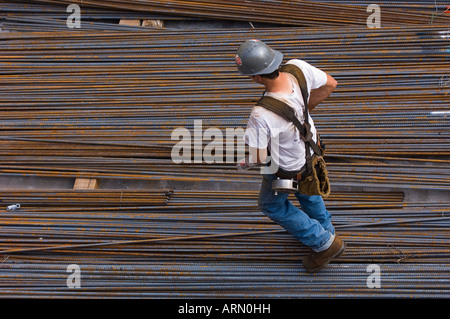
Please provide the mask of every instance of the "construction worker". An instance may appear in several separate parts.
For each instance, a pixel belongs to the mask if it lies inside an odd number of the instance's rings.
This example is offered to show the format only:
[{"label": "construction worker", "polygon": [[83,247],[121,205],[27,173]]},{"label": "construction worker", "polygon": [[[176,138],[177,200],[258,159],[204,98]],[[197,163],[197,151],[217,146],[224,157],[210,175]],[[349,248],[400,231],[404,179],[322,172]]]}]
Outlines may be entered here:
[{"label": "construction worker", "polygon": [[[305,164],[305,145],[293,123],[261,106],[254,106],[251,112],[245,137],[250,156],[237,166],[242,170],[265,162],[269,154],[272,161],[277,160],[278,172],[264,174],[258,202],[260,209],[272,220],[284,228],[302,243],[311,248],[311,252],[301,261],[308,272],[315,272],[323,268],[333,259],[341,255],[345,249],[345,244],[335,233],[330,214],[327,210],[321,196],[307,196],[296,191],[295,195],[300,204],[301,209],[293,205],[288,198],[288,193],[277,193],[272,190],[272,182],[280,176],[295,176]],[[286,103],[295,110],[296,117],[304,124],[303,108],[313,109],[330,95],[337,86],[337,81],[332,77],[321,70],[299,59],[290,60],[286,64],[292,64],[301,69],[305,77],[309,94],[308,106],[304,105],[303,97],[295,77],[288,73],[278,71],[284,57],[281,52],[274,50],[264,43],[258,40],[248,40],[241,44],[236,53],[236,62],[238,70],[242,75],[250,76],[251,80],[265,87],[265,96],[270,96]],[[313,138],[317,143],[317,134],[312,119],[308,116]]]}]

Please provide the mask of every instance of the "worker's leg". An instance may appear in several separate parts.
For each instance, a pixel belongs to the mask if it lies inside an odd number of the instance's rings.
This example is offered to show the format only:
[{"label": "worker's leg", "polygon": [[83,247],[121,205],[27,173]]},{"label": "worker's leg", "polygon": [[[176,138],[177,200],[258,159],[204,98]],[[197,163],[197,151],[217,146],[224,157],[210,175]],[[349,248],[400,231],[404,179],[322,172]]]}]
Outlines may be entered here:
[{"label": "worker's leg", "polygon": [[271,219],[289,232],[301,242],[316,251],[320,251],[328,248],[332,243],[334,238],[333,234],[322,226],[319,221],[311,218],[303,211],[293,205],[288,199],[288,194],[279,192],[276,196],[272,190],[272,181],[277,178],[273,175],[264,175],[261,187],[259,199],[259,206],[263,213],[267,215]]},{"label": "worker's leg", "polygon": [[317,195],[315,196],[310,196],[299,193],[294,194],[297,198],[301,206],[301,209],[311,218],[316,220],[327,230],[333,234],[336,232],[332,224],[331,219],[331,214],[327,210],[324,202],[322,197]]}]

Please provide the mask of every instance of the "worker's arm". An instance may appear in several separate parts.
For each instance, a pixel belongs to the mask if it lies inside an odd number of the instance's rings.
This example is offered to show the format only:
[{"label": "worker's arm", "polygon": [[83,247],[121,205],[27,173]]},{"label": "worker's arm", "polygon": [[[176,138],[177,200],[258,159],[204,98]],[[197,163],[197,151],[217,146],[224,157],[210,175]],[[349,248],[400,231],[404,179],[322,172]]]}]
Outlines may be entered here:
[{"label": "worker's arm", "polygon": [[333,77],[328,74],[327,75],[327,81],[325,85],[319,88],[311,90],[310,96],[308,104],[308,110],[312,110],[320,103],[328,98],[337,86],[337,82]]}]

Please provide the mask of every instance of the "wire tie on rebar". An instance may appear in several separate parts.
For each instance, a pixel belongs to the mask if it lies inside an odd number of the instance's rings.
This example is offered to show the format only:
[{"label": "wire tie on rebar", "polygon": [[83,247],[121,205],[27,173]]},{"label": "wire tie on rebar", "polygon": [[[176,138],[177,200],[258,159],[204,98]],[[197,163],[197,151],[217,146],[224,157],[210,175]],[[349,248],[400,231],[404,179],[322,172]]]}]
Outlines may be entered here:
[{"label": "wire tie on rebar", "polygon": [[408,255],[407,255],[397,260],[396,263],[400,263],[402,261],[406,259],[412,258],[416,256],[417,255],[413,253]]},{"label": "wire tie on rebar", "polygon": [[[8,255],[0,264],[3,264],[9,257]],[[3,258],[3,255],[2,256]]]},{"label": "wire tie on rebar", "polygon": [[[405,254],[398,248],[392,244],[390,243],[388,243],[387,246],[388,248],[392,248],[394,249],[390,249],[393,254],[395,255],[398,254],[396,255],[401,255],[405,256]],[[398,259],[400,260],[403,258]]]},{"label": "wire tie on rebar", "polygon": [[402,261],[416,256],[417,255],[413,253],[409,254],[406,254],[392,244],[390,244],[390,243],[386,246],[394,248],[393,254],[395,255],[396,254],[403,256],[399,258],[399,259],[395,262],[399,264]]},{"label": "wire tie on rebar", "polygon": [[450,12],[450,7],[445,10],[444,11],[440,13],[438,12],[438,8],[435,0],[435,7],[436,11],[434,12],[432,12],[431,17],[429,23],[431,24],[433,23],[435,18],[443,15],[447,13],[448,12]]}]

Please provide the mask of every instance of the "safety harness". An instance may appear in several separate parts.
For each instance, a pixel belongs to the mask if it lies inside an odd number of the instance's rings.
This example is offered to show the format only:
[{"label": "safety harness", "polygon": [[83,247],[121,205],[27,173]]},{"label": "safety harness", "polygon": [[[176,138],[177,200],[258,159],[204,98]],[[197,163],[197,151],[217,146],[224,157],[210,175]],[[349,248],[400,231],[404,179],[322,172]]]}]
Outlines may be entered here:
[{"label": "safety harness", "polygon": [[[280,68],[280,72],[286,72],[291,74],[296,78],[303,96],[304,104],[304,124],[301,124],[295,114],[294,109],[287,104],[279,100],[269,96],[262,96],[256,105],[261,106],[281,116],[294,124],[299,131],[301,138],[305,144],[305,156],[306,162],[300,171],[294,174],[299,177],[296,179],[301,179],[301,176],[305,176],[311,173],[313,162],[313,154],[311,154],[310,147],[313,149],[314,154],[321,157],[323,154],[323,149],[320,144],[319,136],[317,133],[317,139],[318,143],[314,142],[311,130],[311,126],[309,122],[308,101],[309,94],[308,93],[306,80],[301,68],[291,64],[286,64]],[[287,174],[280,168],[276,175],[283,177],[289,178],[294,176],[282,176]]]}]

